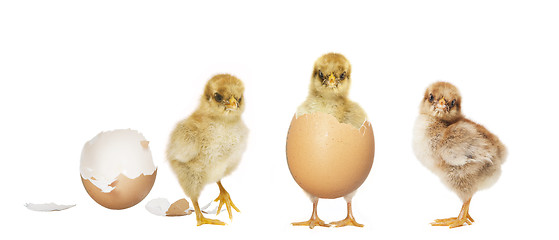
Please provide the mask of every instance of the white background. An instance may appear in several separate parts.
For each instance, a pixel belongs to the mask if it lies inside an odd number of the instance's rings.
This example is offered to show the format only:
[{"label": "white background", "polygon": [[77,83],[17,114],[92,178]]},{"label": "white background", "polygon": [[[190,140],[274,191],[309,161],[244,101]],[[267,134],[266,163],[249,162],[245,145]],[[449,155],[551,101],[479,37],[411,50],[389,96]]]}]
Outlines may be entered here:
[{"label": "white background", "polygon": [[[378,1],[366,3],[343,1],[284,1],[273,3],[239,1],[190,3],[183,1],[1,1],[0,6],[0,137],[2,234],[24,239],[55,237],[66,239],[137,238],[187,239],[197,237],[219,236],[237,239],[252,236],[275,239],[312,237],[331,239],[344,237],[367,238],[485,238],[502,236],[556,238],[557,194],[558,145],[557,84],[559,77],[559,5],[553,1]],[[331,51],[343,53],[353,65],[351,98],[367,111],[375,130],[376,154],[371,173],[354,198],[354,215],[364,228],[321,228],[291,227],[290,222],[308,220],[313,206],[289,174],[285,156],[285,138],[294,110],[306,98],[313,62],[321,55]],[[205,82],[215,73],[230,72],[245,81],[247,106],[243,117],[250,130],[249,144],[240,168],[222,181],[242,213],[235,213],[232,223],[223,212],[216,217],[229,225],[196,227],[195,216],[168,218],[152,215],[144,209],[147,201],[162,196],[172,201],[185,197],[163,156],[168,137],[176,122],[188,116],[197,106]],[[411,146],[412,128],[424,90],[431,83],[438,80],[451,81],[462,91],[464,113],[500,137],[510,152],[501,179],[492,187],[473,196],[470,213],[476,221],[472,226],[449,230],[445,227],[431,227],[428,223],[437,218],[457,216],[461,201],[414,157]],[[159,168],[155,185],[146,199],[132,208],[118,211],[105,209],[89,198],[79,179],[79,162],[82,145],[101,131],[121,128],[138,129],[149,139],[155,163]],[[319,216],[326,221],[340,220],[346,216],[345,202],[341,199],[319,201]],[[47,213],[29,211],[23,206],[26,202],[72,204],[78,205],[66,211]],[[212,184],[202,194],[201,203],[207,202],[217,197],[217,186]]]}]

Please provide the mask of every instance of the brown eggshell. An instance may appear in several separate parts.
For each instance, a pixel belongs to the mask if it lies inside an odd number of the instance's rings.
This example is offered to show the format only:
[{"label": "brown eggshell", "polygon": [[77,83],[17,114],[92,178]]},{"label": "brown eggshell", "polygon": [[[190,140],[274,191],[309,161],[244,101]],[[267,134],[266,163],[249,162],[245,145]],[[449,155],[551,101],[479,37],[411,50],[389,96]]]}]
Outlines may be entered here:
[{"label": "brown eggshell", "polygon": [[187,215],[190,214],[185,211],[189,208],[189,204],[188,201],[184,198],[178,200],[172,204],[170,206],[166,213],[166,216],[182,216]]},{"label": "brown eggshell", "polygon": [[116,210],[129,208],[142,201],[148,194],[153,187],[157,171],[156,169],[152,175],[145,175],[141,174],[138,178],[131,179],[121,174],[116,178],[118,179],[109,186],[115,187],[112,191],[105,193],[88,180],[81,177],[83,184],[87,192],[95,202],[107,208]]},{"label": "brown eggshell", "polygon": [[303,190],[316,197],[333,199],[344,196],[358,189],[368,176],[374,160],[374,136],[371,123],[367,121],[358,129],[349,124],[339,123],[335,117],[325,113],[316,112],[311,114],[306,114],[298,117],[293,117],[287,138],[287,144],[286,148],[288,165],[291,173],[297,183]]}]

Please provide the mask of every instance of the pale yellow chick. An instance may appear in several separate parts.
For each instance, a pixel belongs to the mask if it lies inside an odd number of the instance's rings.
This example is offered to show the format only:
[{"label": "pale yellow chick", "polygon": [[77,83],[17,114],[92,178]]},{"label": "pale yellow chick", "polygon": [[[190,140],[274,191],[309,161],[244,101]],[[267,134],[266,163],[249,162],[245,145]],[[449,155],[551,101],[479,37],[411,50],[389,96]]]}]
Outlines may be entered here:
[{"label": "pale yellow chick", "polygon": [[305,102],[300,105],[297,111],[298,116],[308,113],[319,112],[327,113],[337,118],[339,122],[351,124],[359,129],[367,118],[365,111],[356,103],[348,99],[349,90],[351,82],[351,66],[349,62],[343,55],[336,53],[329,53],[322,56],[315,61],[309,89],[309,94]]},{"label": "pale yellow chick", "polygon": [[238,211],[237,207],[232,202],[228,193],[221,184],[221,179],[236,169],[246,148],[248,129],[242,120],[241,115],[244,110],[245,102],[243,98],[244,87],[242,82],[235,77],[227,74],[221,74],[213,77],[207,83],[198,108],[192,115],[178,123],[171,135],[167,150],[167,157],[186,195],[191,198],[195,209],[197,225],[208,224],[224,225],[222,221],[205,218],[200,209],[198,201],[201,192],[206,184],[217,183],[220,190],[220,196],[214,201],[219,201],[218,214],[223,204],[225,204],[231,220],[232,216],[231,207]]},{"label": "pale yellow chick", "polygon": [[[350,124],[359,129],[367,119],[365,111],[356,103],[349,100],[348,96],[351,80],[351,66],[349,62],[343,55],[336,53],[329,53],[318,58],[314,64],[309,90],[309,94],[305,102],[300,105],[297,111],[297,116],[315,112],[320,112],[327,113],[337,118],[338,122]],[[329,227],[331,223],[337,227],[348,226],[352,226],[363,227],[363,225],[356,222],[352,213],[351,200],[355,193],[353,192],[344,197],[347,203],[347,217],[343,220],[334,222],[327,224],[318,217],[317,212],[318,197],[313,196],[307,192],[313,203],[313,212],[309,221],[291,223],[295,226],[309,226],[311,229],[317,226]]]},{"label": "pale yellow chick", "polygon": [[474,221],[469,214],[469,206],[472,197],[478,190],[489,187],[496,182],[501,172],[501,165],[505,160],[507,154],[506,149],[499,139],[484,127],[464,117],[461,111],[462,103],[461,96],[457,88],[448,82],[436,82],[427,88],[420,106],[420,114],[415,123],[413,141],[413,147],[416,157],[429,169],[439,176],[442,182],[457,194],[464,203],[458,217],[435,220],[431,225],[438,226],[460,227],[466,224],[470,225]]}]

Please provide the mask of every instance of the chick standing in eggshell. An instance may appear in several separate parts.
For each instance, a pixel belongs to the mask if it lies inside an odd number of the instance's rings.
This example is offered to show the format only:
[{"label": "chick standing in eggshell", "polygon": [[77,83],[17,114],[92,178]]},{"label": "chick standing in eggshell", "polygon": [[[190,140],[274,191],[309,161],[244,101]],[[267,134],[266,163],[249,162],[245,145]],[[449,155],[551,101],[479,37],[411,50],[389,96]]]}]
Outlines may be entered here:
[{"label": "chick standing in eggshell", "polygon": [[[371,125],[363,109],[356,103],[349,100],[348,95],[351,79],[351,66],[349,62],[343,55],[335,53],[328,53],[319,58],[314,65],[308,98],[298,109],[296,115],[293,119],[288,133],[286,150],[287,160],[291,174],[300,187],[309,195],[313,205],[313,211],[311,217],[308,221],[291,223],[295,226],[308,226],[312,229],[316,226],[328,227],[332,225],[337,227],[348,226],[364,227],[353,218],[352,207],[352,199],[356,191],[366,179],[371,169],[374,157],[374,137]],[[345,219],[327,224],[318,217],[317,211],[318,199],[322,198],[335,199],[343,196],[347,203],[347,215]]]}]

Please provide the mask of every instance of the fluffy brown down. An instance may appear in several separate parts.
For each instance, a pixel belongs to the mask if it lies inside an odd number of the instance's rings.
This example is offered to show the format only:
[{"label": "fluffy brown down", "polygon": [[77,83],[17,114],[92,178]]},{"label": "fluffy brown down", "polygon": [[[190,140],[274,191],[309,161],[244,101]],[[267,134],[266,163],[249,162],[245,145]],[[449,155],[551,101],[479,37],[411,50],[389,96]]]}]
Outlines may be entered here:
[{"label": "fluffy brown down", "polygon": [[470,199],[476,191],[492,186],[501,174],[501,165],[505,160],[507,152],[505,147],[498,138],[484,127],[464,117],[461,111],[462,101],[461,96],[457,88],[448,82],[436,82],[427,88],[420,106],[420,114],[415,123],[413,142],[413,147],[416,157],[429,169],[439,176],[442,182],[456,193],[464,202]]}]

